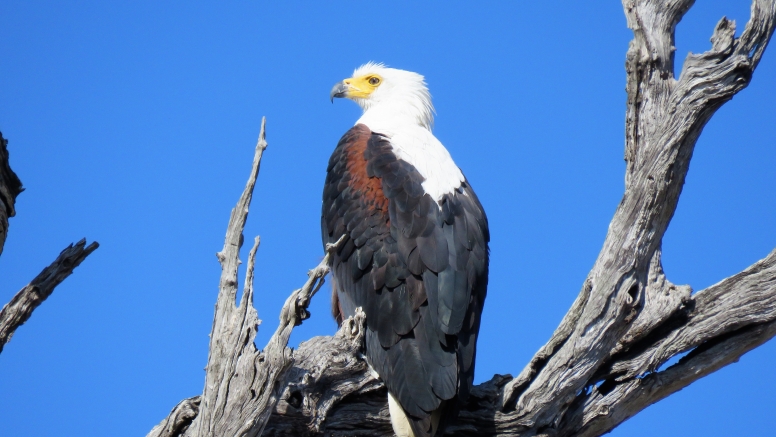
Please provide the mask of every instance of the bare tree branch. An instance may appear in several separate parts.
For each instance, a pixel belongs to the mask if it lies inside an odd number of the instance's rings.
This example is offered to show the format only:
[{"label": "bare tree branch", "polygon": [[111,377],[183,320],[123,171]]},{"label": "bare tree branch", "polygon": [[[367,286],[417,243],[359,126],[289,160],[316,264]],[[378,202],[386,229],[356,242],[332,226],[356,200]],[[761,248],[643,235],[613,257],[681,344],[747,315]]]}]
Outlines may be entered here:
[{"label": "bare tree branch", "polygon": [[[302,288],[294,291],[284,304],[280,316],[280,324],[263,351],[256,350],[254,342],[260,320],[253,305],[254,292],[253,287],[255,256],[259,246],[259,237],[250,251],[243,294],[240,303],[236,307],[237,277],[239,263],[239,251],[243,241],[242,235],[259,170],[262,156],[267,146],[265,135],[266,120],[263,119],[251,173],[245,188],[230,217],[224,248],[217,256],[222,266],[222,272],[210,343],[210,354],[206,371],[206,383],[203,395],[185,400],[175,407],[168,417],[153,429],[148,436],[220,436],[224,435],[245,436],[259,436],[276,405],[280,392],[287,387],[276,383],[287,373],[293,362],[291,350],[287,346],[293,328],[309,317],[308,306],[312,297],[321,287],[328,272],[329,254],[341,244],[343,238],[328,247],[326,256],[308,275],[308,279]],[[351,336],[359,332],[361,328],[351,328]]]},{"label": "bare tree branch", "polygon": [[[687,386],[693,382],[738,360],[743,354],[767,341],[776,334],[776,249],[769,256],[740,273],[697,293],[675,320],[669,321],[655,337],[634,346],[631,351],[621,358],[615,357],[609,367],[612,371],[600,378],[606,381],[580,400],[564,419],[564,430],[560,435],[598,436],[611,430],[617,425],[652,404]],[[691,351],[676,364],[661,372],[655,371],[670,359],[687,351]]]},{"label": "bare tree branch", "polygon": [[[199,412],[194,424],[195,435],[237,435],[237,429],[247,426],[250,430],[254,425],[254,421],[249,420],[247,424],[240,408],[228,408],[229,396],[237,393],[230,393],[230,387],[234,382],[236,387],[253,387],[244,380],[232,381],[235,377],[239,378],[252,377],[254,373],[244,368],[248,366],[253,367],[253,362],[259,357],[253,342],[260,321],[252,304],[252,289],[245,289],[239,307],[236,305],[238,267],[240,266],[239,251],[243,242],[243,231],[260,166],[261,158],[267,146],[265,138],[265,119],[263,119],[259,138],[257,143],[251,172],[247,184],[230,217],[223,250],[217,254],[222,270],[212,330],[210,337],[210,353],[206,370],[206,381]],[[257,248],[259,242],[257,238],[252,254]],[[238,368],[247,372],[238,372]],[[283,365],[279,370],[284,371]]]},{"label": "bare tree branch", "polygon": [[712,341],[749,327],[754,324],[763,324],[776,320],[776,296],[773,292],[776,287],[776,250],[769,256],[743,271],[696,294],[681,311],[676,314],[675,319],[685,322],[681,324],[670,323],[662,327],[660,338],[634,345],[628,353],[610,365],[610,369],[601,368],[606,372],[601,379],[615,378],[620,381],[632,378],[647,372],[652,372],[672,357]]},{"label": "bare tree branch", "polygon": [[[741,38],[729,41],[729,49],[721,50],[722,30],[735,26],[723,18],[726,25],[715,29],[712,49],[704,54],[689,56],[679,82],[673,79],[674,28],[690,5],[691,1],[668,1],[661,3],[625,0],[624,5],[629,26],[635,34],[627,55],[628,99],[626,119],[626,191],[611,223],[604,245],[585,285],[591,290],[580,316],[578,309],[569,313],[561,324],[573,326],[565,341],[539,371],[535,368],[524,372],[537,374],[530,383],[515,381],[506,387],[505,406],[517,398],[517,409],[523,412],[522,424],[530,428],[553,428],[557,420],[612,352],[627,349],[628,339],[636,340],[642,335],[626,334],[639,314],[646,314],[646,320],[662,320],[672,311],[647,298],[651,273],[661,272],[658,252],[666,229],[675,210],[696,141],[706,123],[718,108],[749,83],[754,68],[772,34],[776,11],[776,1],[754,0],[750,22]],[[680,305],[687,293],[683,291],[674,302]],[[643,321],[644,327],[655,324]]]},{"label": "bare tree branch", "polygon": [[[517,378],[499,375],[473,389],[469,402],[462,410],[457,424],[445,430],[449,436],[600,436],[655,402],[730,363],[776,334],[776,251],[744,271],[693,295],[690,286],[672,284],[662,269],[662,239],[677,206],[697,138],[715,111],[747,85],[772,35],[776,19],[776,0],[753,0],[751,17],[740,37],[735,39],[735,23],[723,17],[714,30],[709,52],[688,55],[678,80],[674,78],[674,30],[693,0],[623,0],[626,17],[634,36],[626,56],[627,96],[625,139],[625,192],[610,225],[603,247],[577,298],[546,345],[539,350]],[[291,353],[283,332],[308,315],[291,304],[310,300],[293,293],[281,312],[281,326],[267,347],[267,357],[278,356],[272,384],[255,392],[255,398],[272,392],[272,401],[251,405],[249,413],[226,420],[222,432],[191,426],[185,435],[257,435],[262,429],[265,436],[392,436],[383,384],[369,371],[362,356],[364,320],[361,314],[347,321],[335,337],[315,337]],[[222,411],[244,407],[245,398],[230,395],[252,385],[235,378],[246,371],[221,371],[221,375],[235,375],[227,389],[222,389],[223,379],[209,379],[205,392],[222,393]],[[230,342],[211,340],[211,363],[214,350],[228,352]],[[241,345],[252,348],[255,325],[245,332]],[[225,367],[246,354],[233,352],[218,361]],[[177,406],[166,423],[179,428],[174,417],[185,416]],[[659,368],[682,353],[687,355],[663,371]],[[236,257],[233,276],[221,288],[236,284]],[[217,312],[213,339],[223,320]],[[250,372],[262,366],[251,357]],[[201,409],[215,401],[203,400]]]},{"label": "bare tree branch", "polygon": [[[100,245],[96,241],[86,246],[85,238],[74,245],[70,245],[62,251],[52,264],[47,267],[26,286],[15,295],[0,311],[0,353],[13,335],[16,329],[27,321],[38,306],[50,296],[56,286],[69,276],[78,265],[92,252]],[[15,215],[15,199],[23,191],[22,184],[18,177],[10,167],[9,158],[7,147],[8,141],[0,134],[0,254],[2,254],[8,231],[8,219]]]},{"label": "bare tree branch", "polygon": [[56,286],[69,276],[78,265],[100,245],[95,241],[87,246],[84,238],[74,245],[70,245],[62,251],[52,264],[47,267],[26,286],[15,295],[0,311],[0,353],[4,346],[11,338],[16,329],[27,321],[38,306],[50,296]]}]

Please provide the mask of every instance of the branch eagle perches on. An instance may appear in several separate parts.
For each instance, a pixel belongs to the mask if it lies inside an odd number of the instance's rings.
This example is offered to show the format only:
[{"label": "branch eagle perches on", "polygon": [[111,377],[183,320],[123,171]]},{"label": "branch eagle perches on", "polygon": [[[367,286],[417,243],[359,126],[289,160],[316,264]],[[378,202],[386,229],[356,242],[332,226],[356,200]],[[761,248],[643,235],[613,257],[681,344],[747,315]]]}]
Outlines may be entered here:
[{"label": "branch eagle perches on", "polygon": [[[705,124],[721,106],[748,85],[772,35],[776,21],[776,0],[753,0],[750,19],[739,38],[735,38],[735,22],[722,18],[713,31],[710,51],[687,56],[678,79],[674,77],[674,29],[692,5],[692,0],[623,0],[627,23],[635,34],[626,55],[627,90],[625,158],[625,192],[613,218],[602,249],[575,302],[549,340],[516,377],[498,375],[475,388],[456,425],[447,429],[446,436],[600,436],[655,402],[732,362],[776,335],[776,251],[741,272],[693,295],[690,287],[672,284],[661,269],[662,240],[677,206],[695,144]],[[293,351],[286,347],[290,330],[306,316],[307,296],[294,291],[281,312],[281,325],[264,351],[257,351],[253,343],[258,321],[252,302],[253,254],[249,261],[245,292],[239,306],[235,308],[237,252],[258,164],[255,160],[252,178],[231,218],[225,249],[219,257],[224,268],[214,322],[204,395],[181,402],[149,436],[293,435],[298,436],[392,436],[382,383],[371,374],[360,354],[364,317],[348,320],[334,337],[315,337]],[[310,274],[308,297],[319,287],[326,268],[324,262]],[[675,365],[659,370],[670,358],[686,353]]]}]

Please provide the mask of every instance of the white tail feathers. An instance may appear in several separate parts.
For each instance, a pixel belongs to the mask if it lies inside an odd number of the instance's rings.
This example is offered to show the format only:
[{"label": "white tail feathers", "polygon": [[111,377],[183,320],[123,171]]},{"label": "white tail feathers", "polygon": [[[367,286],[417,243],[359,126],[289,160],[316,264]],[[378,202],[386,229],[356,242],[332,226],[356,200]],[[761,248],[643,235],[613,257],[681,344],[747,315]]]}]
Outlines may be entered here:
[{"label": "white tail feathers", "polygon": [[[402,407],[389,391],[388,394],[388,400],[391,423],[396,437],[417,437],[413,432],[408,418]],[[441,408],[431,413],[432,430],[431,435],[434,436],[437,430],[441,414]]]}]

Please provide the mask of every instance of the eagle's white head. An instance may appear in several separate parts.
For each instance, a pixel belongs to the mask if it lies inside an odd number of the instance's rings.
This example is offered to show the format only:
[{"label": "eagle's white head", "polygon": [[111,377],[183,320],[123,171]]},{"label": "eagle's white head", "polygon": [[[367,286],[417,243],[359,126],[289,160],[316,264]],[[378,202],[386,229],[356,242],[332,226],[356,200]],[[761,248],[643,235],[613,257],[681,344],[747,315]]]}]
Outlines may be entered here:
[{"label": "eagle's white head", "polygon": [[369,62],[354,70],[353,76],[336,84],[331,91],[331,99],[338,97],[346,97],[356,102],[365,112],[378,112],[384,117],[390,117],[417,124],[431,131],[433,124],[434,110],[429,91],[422,75],[412,72],[387,67],[380,63]]}]

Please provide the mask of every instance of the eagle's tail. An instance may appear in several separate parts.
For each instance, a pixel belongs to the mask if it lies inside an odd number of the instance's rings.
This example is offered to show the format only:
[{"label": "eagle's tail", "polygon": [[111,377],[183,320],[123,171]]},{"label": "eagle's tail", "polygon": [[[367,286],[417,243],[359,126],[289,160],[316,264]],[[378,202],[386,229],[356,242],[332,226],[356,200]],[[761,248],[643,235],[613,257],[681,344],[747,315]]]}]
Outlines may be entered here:
[{"label": "eagle's tail", "polygon": [[388,392],[388,400],[391,422],[394,432],[397,437],[434,437],[438,430],[440,419],[445,411],[448,403],[443,401],[439,408],[431,413],[432,414],[424,418],[417,418],[408,415],[390,392]]}]

